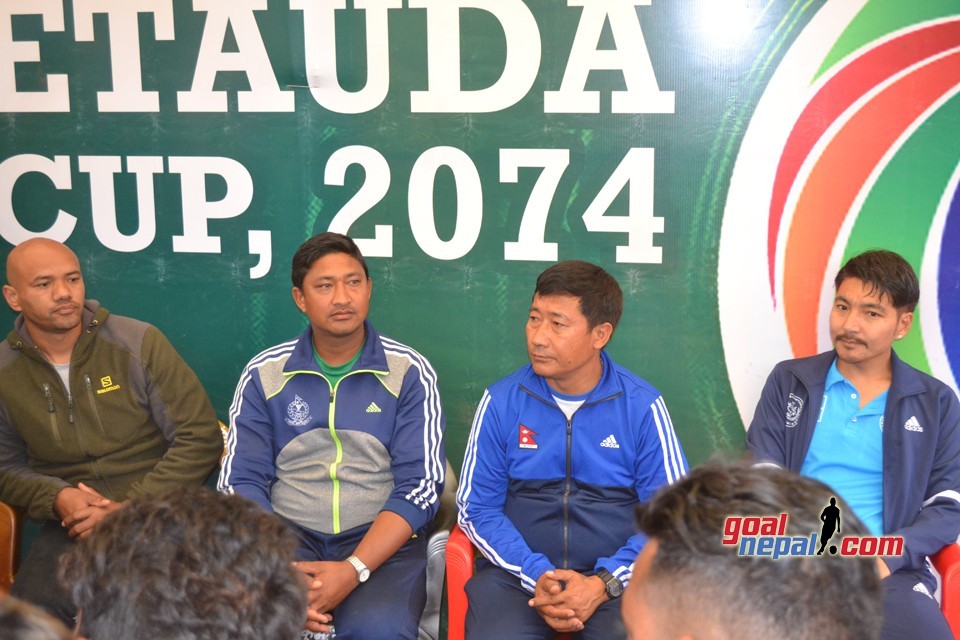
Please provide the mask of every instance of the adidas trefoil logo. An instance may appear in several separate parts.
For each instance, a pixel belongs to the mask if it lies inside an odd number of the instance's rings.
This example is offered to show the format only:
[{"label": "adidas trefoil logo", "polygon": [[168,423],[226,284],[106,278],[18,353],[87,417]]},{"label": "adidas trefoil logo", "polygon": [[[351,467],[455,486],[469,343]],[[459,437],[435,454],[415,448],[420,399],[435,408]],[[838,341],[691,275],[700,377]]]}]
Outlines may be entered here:
[{"label": "adidas trefoil logo", "polygon": [[382,412],[381,408],[374,402],[371,402],[369,406],[366,409],[366,413],[378,413]]},{"label": "adidas trefoil logo", "polygon": [[911,431],[918,432],[922,433],[924,430],[915,416],[911,416],[904,425],[904,429]]},{"label": "adidas trefoil logo", "polygon": [[613,448],[617,449],[621,447],[616,440],[613,434],[612,434],[607,437],[601,442],[600,446],[606,448]]}]

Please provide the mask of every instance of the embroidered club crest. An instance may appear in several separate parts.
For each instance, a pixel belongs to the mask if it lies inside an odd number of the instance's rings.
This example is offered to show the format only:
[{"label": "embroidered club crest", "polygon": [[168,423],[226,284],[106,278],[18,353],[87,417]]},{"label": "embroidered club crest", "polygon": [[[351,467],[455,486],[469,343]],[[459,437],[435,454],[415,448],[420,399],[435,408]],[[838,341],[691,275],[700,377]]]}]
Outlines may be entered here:
[{"label": "embroidered club crest", "polygon": [[803,407],[803,400],[795,394],[790,393],[786,410],[785,419],[787,428],[794,428],[797,426]]},{"label": "embroidered club crest", "polygon": [[538,434],[522,424],[519,426],[518,443],[519,448],[526,449],[538,449],[538,445],[533,437]]},{"label": "embroidered club crest", "polygon": [[291,426],[306,426],[311,419],[309,405],[296,394],[294,400],[287,406],[287,417],[284,421]]}]

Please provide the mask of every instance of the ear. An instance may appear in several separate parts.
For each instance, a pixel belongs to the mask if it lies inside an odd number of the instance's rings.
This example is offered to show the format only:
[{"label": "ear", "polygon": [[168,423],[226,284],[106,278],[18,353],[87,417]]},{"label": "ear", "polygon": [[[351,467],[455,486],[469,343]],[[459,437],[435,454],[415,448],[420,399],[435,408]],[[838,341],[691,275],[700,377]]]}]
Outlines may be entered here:
[{"label": "ear", "polygon": [[9,285],[4,285],[2,289],[4,297],[7,303],[12,309],[18,313],[22,311],[19,301],[19,295],[16,289]]},{"label": "ear", "polygon": [[611,338],[613,331],[613,325],[607,321],[596,326],[592,330],[594,348],[599,351],[604,348]]},{"label": "ear", "polygon": [[895,336],[897,340],[898,340],[906,336],[909,332],[912,325],[913,316],[913,312],[908,311],[900,314],[898,316],[897,328]]},{"label": "ear", "polygon": [[297,287],[292,287],[292,296],[295,303],[301,312],[306,313],[305,309],[304,296],[301,290]]}]

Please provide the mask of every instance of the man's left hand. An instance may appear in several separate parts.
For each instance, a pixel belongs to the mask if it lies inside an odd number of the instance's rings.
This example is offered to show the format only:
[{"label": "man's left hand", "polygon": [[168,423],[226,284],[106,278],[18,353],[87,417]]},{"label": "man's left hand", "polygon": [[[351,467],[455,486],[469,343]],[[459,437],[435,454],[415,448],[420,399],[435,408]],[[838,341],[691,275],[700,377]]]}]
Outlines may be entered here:
[{"label": "man's left hand", "polygon": [[68,529],[68,534],[72,539],[83,540],[90,536],[94,529],[105,516],[121,508],[123,503],[116,502],[104,497],[95,490],[80,482],[77,488],[85,493],[89,494],[97,499],[87,506],[73,512],[62,521],[63,526]]},{"label": "man's left hand", "polygon": [[348,561],[308,561],[306,562],[295,562],[294,566],[306,574],[309,590],[308,601],[308,609],[320,613],[329,613],[338,605],[359,585],[359,581],[356,570]]},{"label": "man's left hand", "polygon": [[599,606],[608,599],[603,581],[597,576],[587,576],[571,570],[557,569],[552,571],[552,578],[565,583],[563,590],[558,593],[537,593],[530,602],[530,606],[540,609],[544,607],[554,607],[572,610],[575,614],[576,619],[584,623],[588,620]]}]

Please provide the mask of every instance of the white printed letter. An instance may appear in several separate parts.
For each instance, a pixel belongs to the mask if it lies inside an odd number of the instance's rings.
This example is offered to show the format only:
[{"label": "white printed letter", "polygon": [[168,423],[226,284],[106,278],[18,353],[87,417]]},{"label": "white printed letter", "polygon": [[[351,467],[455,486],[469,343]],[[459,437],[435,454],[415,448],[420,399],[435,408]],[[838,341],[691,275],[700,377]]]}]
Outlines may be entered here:
[{"label": "white printed letter", "polygon": [[11,157],[0,163],[0,235],[9,243],[15,245],[35,237],[46,237],[63,242],[70,236],[78,219],[62,210],[58,210],[56,220],[46,231],[33,232],[23,227],[17,219],[13,207],[13,190],[19,178],[27,173],[35,172],[45,174],[57,189],[71,189],[70,160],[68,156],[55,156],[53,160],[39,155],[25,154]]},{"label": "white printed letter", "polygon": [[[240,112],[293,112],[295,107],[293,91],[280,91],[254,16],[253,11],[267,9],[267,0],[232,0],[226,3],[219,0],[193,0],[194,10],[208,12],[200,47],[193,83],[191,90],[178,92],[178,109],[183,112],[227,112],[226,92],[212,90],[217,73],[223,71],[238,71],[246,74],[252,90],[238,92],[238,107]],[[227,26],[232,28],[239,50],[235,52],[222,52]]]},{"label": "white printed letter", "polygon": [[353,92],[343,90],[337,74],[336,47],[335,11],[345,9],[347,0],[291,0],[291,9],[301,9],[304,13],[304,41],[307,77],[313,99],[321,106],[333,112],[353,114],[370,111],[382,103],[389,90],[388,10],[402,7],[402,0],[355,0],[354,9],[365,10],[366,26],[366,85],[360,90]]},{"label": "white printed letter", "polygon": [[[428,58],[428,91],[411,91],[411,112],[434,112],[494,112],[508,108],[524,97],[535,81],[540,66],[541,54],[541,41],[536,21],[525,3],[520,0],[409,0],[410,8],[427,8]],[[460,11],[465,8],[484,10],[494,16],[502,27],[506,42],[506,59],[503,72],[494,86],[477,90],[461,90]]]},{"label": "white printed letter", "polygon": [[[253,181],[247,169],[237,161],[223,157],[169,157],[169,173],[181,173],[183,236],[173,236],[173,252],[220,253],[220,237],[209,236],[207,222],[211,219],[223,219],[239,216],[249,207],[253,196]],[[218,201],[207,200],[206,179],[209,174],[218,175],[225,181],[226,191],[224,198]]]},{"label": "white printed letter", "polygon": [[127,171],[136,175],[138,224],[136,233],[127,236],[119,231],[115,194],[115,177],[121,170],[120,156],[79,156],[79,171],[90,174],[91,208],[95,235],[106,248],[120,252],[135,252],[145,249],[153,242],[156,232],[156,221],[153,177],[163,172],[163,157],[128,157],[127,162]]},{"label": "white printed letter", "polygon": [[[612,113],[673,113],[675,109],[675,93],[659,89],[639,21],[635,6],[650,4],[651,0],[568,0],[568,6],[582,6],[583,10],[559,91],[545,91],[544,111],[548,113],[600,113],[599,92],[584,89],[591,70],[621,70],[628,90],[612,92]],[[608,19],[616,46],[614,50],[597,50],[603,27]]]},{"label": "white printed letter", "polygon": [[35,41],[13,41],[12,15],[42,15],[44,31],[64,31],[64,18],[61,0],[32,0],[28,3],[15,0],[0,0],[0,112],[69,112],[68,80],[66,74],[51,74],[47,76],[47,91],[17,91],[15,76],[15,62],[41,62],[39,43]]},{"label": "white printed letter", "polygon": [[174,40],[173,6],[170,0],[88,0],[74,0],[75,39],[79,41],[94,41],[93,14],[108,13],[113,90],[98,92],[98,108],[100,112],[159,112],[158,91],[143,92],[140,48],[139,13],[149,13],[154,15],[154,33],[157,40]]}]

